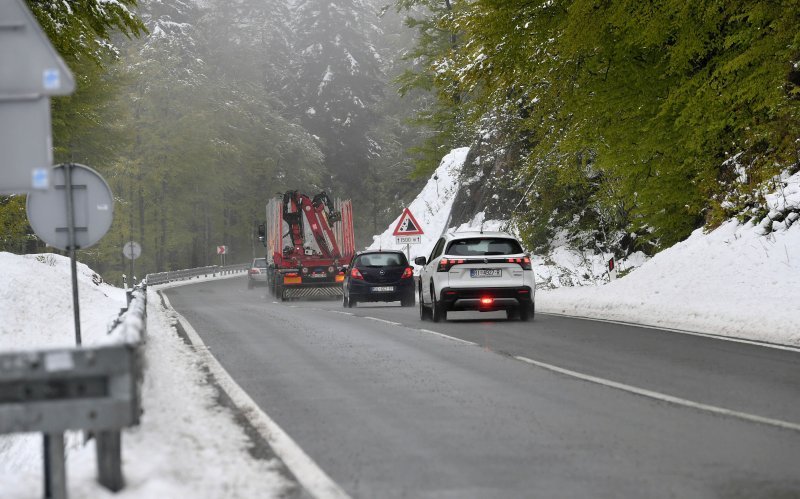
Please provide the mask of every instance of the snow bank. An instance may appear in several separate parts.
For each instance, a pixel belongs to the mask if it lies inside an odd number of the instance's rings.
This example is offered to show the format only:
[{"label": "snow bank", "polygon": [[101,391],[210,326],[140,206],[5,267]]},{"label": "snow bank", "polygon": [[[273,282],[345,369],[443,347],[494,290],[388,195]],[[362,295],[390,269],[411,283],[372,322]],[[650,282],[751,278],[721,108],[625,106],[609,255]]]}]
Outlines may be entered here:
[{"label": "snow bank", "polygon": [[[152,498],[173,497],[222,498],[283,497],[291,485],[280,474],[277,461],[254,460],[248,452],[249,441],[229,410],[219,406],[215,389],[209,385],[198,355],[177,336],[171,326],[173,319],[168,316],[155,292],[148,290],[148,338],[145,347],[146,371],[142,388],[143,414],[140,426],[123,430],[123,470],[128,486],[114,495],[96,484],[95,443],[84,444],[81,432],[67,432],[67,484],[70,497],[117,498]],[[71,281],[68,259],[55,255],[19,256],[0,252],[0,351],[74,345]],[[42,496],[41,434],[0,435],[0,498],[34,498]],[[86,265],[78,265],[82,331],[85,345],[102,342],[109,324],[125,304],[124,291],[104,284]]]},{"label": "snow bank", "polygon": [[[800,346],[800,301],[795,297],[800,285],[800,223],[775,222],[768,215],[769,225],[774,231],[763,236],[767,222],[741,224],[733,219],[706,235],[700,228],[686,240],[659,253],[630,274],[605,286],[553,290],[537,293],[537,310],[624,321]],[[771,215],[800,209],[800,173],[786,179],[784,187],[777,193],[766,196]]]},{"label": "snow bank", "polygon": [[774,342],[800,345],[800,300],[791,297],[800,287],[800,225],[767,237],[759,235],[752,224],[741,225],[735,221],[730,221],[708,235],[697,229],[687,240],[661,252],[639,268],[623,278],[603,286],[551,290],[537,293],[537,310],[624,321]]},{"label": "snow bank", "polygon": [[[408,207],[415,218],[423,228],[425,232],[421,237],[421,244],[415,244],[410,246],[411,262],[416,256],[427,256],[445,229],[459,186],[458,178],[470,148],[465,147],[453,150],[443,158],[434,174],[428,181],[420,193]],[[405,251],[406,245],[397,245],[393,233],[402,215],[401,213],[382,234],[373,237],[374,243],[367,249],[393,249]]]}]

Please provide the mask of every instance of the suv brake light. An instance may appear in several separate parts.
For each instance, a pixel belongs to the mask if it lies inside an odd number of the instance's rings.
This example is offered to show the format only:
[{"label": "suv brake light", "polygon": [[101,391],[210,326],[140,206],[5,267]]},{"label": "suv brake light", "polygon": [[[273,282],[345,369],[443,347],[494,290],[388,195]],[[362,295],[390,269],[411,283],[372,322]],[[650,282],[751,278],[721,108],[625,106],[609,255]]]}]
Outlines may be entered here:
[{"label": "suv brake light", "polygon": [[442,272],[447,272],[451,268],[456,265],[465,263],[465,259],[452,259],[442,258],[439,262],[438,266],[437,271]]},{"label": "suv brake light", "polygon": [[508,258],[507,261],[509,263],[516,263],[521,266],[523,270],[532,270],[531,264],[531,260],[529,256],[526,256],[522,258]]}]

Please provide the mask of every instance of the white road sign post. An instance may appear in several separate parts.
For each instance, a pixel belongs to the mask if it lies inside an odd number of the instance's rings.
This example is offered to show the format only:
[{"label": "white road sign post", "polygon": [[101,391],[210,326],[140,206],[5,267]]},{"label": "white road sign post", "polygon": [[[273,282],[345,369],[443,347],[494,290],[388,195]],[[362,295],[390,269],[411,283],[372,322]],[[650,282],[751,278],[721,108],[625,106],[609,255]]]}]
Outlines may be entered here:
[{"label": "white road sign post", "polygon": [[396,238],[396,244],[406,244],[407,256],[410,262],[410,244],[421,244],[421,236],[425,233],[409,209],[405,208],[394,230],[393,234]]},{"label": "white road sign post", "polygon": [[134,260],[138,258],[141,254],[141,247],[138,242],[132,241],[128,241],[123,247],[123,254],[126,258],[130,260],[130,273],[132,281],[131,282],[133,288],[134,281],[133,281],[135,274]]},{"label": "white road sign post", "polygon": [[226,255],[228,251],[228,250],[227,246],[221,245],[223,246],[217,246],[217,253],[220,257],[220,261],[222,266],[226,265],[225,264]]},{"label": "white road sign post", "polygon": [[0,81],[0,174],[0,193],[21,193],[48,189],[50,168],[53,162],[49,96],[71,94],[75,88],[74,78],[26,6],[24,0],[1,0],[0,5]]}]

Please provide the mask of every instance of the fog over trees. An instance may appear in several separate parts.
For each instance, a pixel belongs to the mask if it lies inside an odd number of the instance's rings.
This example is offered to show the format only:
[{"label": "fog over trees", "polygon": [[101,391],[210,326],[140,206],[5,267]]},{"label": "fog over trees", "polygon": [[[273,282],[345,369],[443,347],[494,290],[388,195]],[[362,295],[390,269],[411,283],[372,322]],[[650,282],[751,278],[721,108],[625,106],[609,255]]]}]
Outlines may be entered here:
[{"label": "fog over trees", "polygon": [[[799,1],[663,2],[657,7],[626,1],[599,5],[591,1],[413,0],[343,0],[332,3],[320,0],[139,0],[54,3],[28,0],[28,4],[76,75],[79,88],[75,95],[52,100],[56,162],[73,161],[93,166],[107,179],[116,197],[114,226],[98,246],[82,252],[81,259],[112,280],[128,268],[120,249],[130,239],[143,245],[136,274],[218,263],[215,246],[228,245],[230,262],[243,262],[264,252],[253,236],[268,198],[290,188],[354,199],[358,243],[365,244],[386,227],[450,148],[471,146],[455,218],[464,222],[480,211],[515,223],[529,248],[545,252],[554,237],[566,238],[578,247],[620,253],[641,249],[653,253],[686,237],[695,228],[714,225],[731,216],[752,217],[763,211],[761,192],[777,172],[798,169],[800,126],[800,10]],[[24,196],[0,197],[1,251],[45,251],[31,234],[24,217]]]}]

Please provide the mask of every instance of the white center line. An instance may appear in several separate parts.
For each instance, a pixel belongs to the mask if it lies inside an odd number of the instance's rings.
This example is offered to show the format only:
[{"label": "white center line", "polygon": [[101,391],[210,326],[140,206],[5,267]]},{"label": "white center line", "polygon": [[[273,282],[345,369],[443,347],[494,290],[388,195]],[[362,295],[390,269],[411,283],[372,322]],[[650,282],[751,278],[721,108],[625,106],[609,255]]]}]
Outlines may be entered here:
[{"label": "white center line", "polygon": [[712,413],[790,430],[800,431],[800,424],[769,418],[701,403],[613,381],[581,373],[516,355],[515,359],[555,372],[577,378],[586,381],[621,390],[654,399],[678,405],[692,408]]},{"label": "white center line", "polygon": [[386,320],[374,317],[366,316],[363,317],[363,318],[393,325],[403,325],[400,323]]},{"label": "white center line", "polygon": [[[333,310],[326,310],[328,311],[334,313],[344,315],[351,316],[355,315],[353,313],[341,311]],[[324,310],[326,309],[315,309],[318,310]]]},{"label": "white center line", "polygon": [[426,333],[431,334],[450,340],[473,346],[477,346],[477,343],[472,342],[458,338],[447,335],[434,331],[426,329],[416,329],[419,331]]}]

